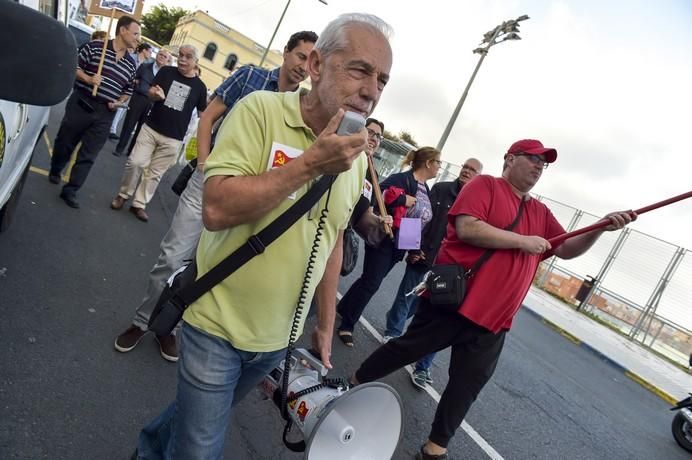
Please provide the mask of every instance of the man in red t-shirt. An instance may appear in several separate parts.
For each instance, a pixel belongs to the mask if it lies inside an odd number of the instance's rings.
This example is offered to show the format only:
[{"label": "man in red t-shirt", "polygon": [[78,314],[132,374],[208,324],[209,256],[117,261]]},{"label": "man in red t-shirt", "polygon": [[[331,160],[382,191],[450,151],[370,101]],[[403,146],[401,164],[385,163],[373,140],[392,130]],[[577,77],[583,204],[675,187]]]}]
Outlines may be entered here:
[{"label": "man in red t-shirt", "polygon": [[[603,231],[619,230],[637,217],[632,211],[616,212],[606,215],[611,224],[601,229],[571,238],[553,249],[548,240],[565,232],[548,208],[529,194],[547,167],[557,159],[557,152],[536,140],[519,140],[505,153],[502,177],[479,175],[463,188],[448,214],[447,234],[436,259],[435,264],[455,264],[469,268],[488,249],[494,249],[492,255],[467,282],[466,297],[456,310],[444,310],[422,298],[415,317],[404,335],[383,345],[364,361],[352,378],[352,383],[364,383],[378,379],[433,352],[452,346],[448,383],[438,405],[429,438],[417,456],[418,460],[447,459],[447,445],[464,418],[472,403],[494,372],[503,346],[505,335],[527,292],[541,260],[554,255],[564,259],[579,256],[591,247]],[[524,205],[523,213],[511,231],[505,230],[515,219],[523,199]]]}]

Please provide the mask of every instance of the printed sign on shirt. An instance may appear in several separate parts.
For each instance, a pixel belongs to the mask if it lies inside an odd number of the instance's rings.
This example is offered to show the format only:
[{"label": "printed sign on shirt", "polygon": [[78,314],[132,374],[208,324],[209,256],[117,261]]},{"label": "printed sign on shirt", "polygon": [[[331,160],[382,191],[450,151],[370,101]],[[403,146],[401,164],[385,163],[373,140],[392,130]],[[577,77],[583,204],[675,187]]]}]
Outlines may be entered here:
[{"label": "printed sign on shirt", "polygon": [[372,185],[367,179],[364,179],[363,184],[363,189],[362,193],[365,198],[369,201],[371,201],[372,197],[373,186]]},{"label": "printed sign on shirt", "polygon": [[177,111],[182,111],[185,103],[191,91],[191,87],[177,81],[173,81],[164,101],[164,106],[165,106]]},{"label": "printed sign on shirt", "polygon": [[[289,162],[303,154],[303,151],[274,141],[272,144],[267,166],[267,170],[271,170],[285,165]],[[296,198],[296,191],[287,197],[293,200]]]}]

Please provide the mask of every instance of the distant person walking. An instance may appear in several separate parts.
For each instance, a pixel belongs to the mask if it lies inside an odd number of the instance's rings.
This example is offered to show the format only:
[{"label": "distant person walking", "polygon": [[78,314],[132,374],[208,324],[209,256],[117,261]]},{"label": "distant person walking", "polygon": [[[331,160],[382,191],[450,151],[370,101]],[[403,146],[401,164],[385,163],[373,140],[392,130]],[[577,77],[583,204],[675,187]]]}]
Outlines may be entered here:
[{"label": "distant person walking", "polygon": [[[412,250],[408,252],[406,269],[393,303],[386,315],[385,341],[399,336],[403,333],[406,322],[415,312],[419,297],[415,295],[409,295],[422,280],[424,275],[433,265],[446,231],[448,223],[447,214],[454,203],[462,187],[483,171],[481,161],[474,158],[469,158],[463,163],[457,180],[437,183],[431,188],[430,199],[433,215],[432,219],[426,227],[423,232],[420,250]],[[434,358],[434,354],[430,354],[417,362],[412,377],[412,381],[417,388],[424,388],[426,384],[432,384],[432,378],[429,370]]]},{"label": "distant person walking", "polygon": [[439,150],[431,147],[422,147],[407,154],[402,165],[412,167],[407,171],[390,175],[380,184],[388,215],[393,216],[394,240],[385,237],[377,247],[365,246],[365,251],[362,274],[350,287],[337,306],[337,311],[342,316],[337,335],[347,347],[354,347],[353,331],[356,324],[370,300],[394,265],[403,259],[406,250],[398,247],[399,229],[401,217],[420,218],[423,227],[432,219],[432,211],[429,199],[429,190],[426,182],[438,174],[441,163]]},{"label": "distant person walking", "polygon": [[156,56],[155,60],[140,64],[135,75],[135,84],[134,91],[128,105],[128,110],[124,120],[119,139],[114,151],[112,155],[121,156],[125,153],[125,147],[129,144],[127,151],[128,157],[133,149],[145,117],[148,113],[153,103],[148,94],[149,89],[153,81],[159,70],[170,63],[171,59],[170,53],[164,49],[160,49]]},{"label": "distant person walking", "polygon": [[[123,107],[118,109],[111,125],[109,139],[118,139],[118,128],[123,117],[128,110],[129,106],[132,102],[132,96],[128,102],[128,107]],[[135,56],[136,58],[138,69],[144,63],[150,61],[152,53],[151,46],[147,43],[142,43],[138,45]]]},{"label": "distant person walking", "polygon": [[129,210],[140,220],[146,223],[149,218],[145,208],[153,196],[163,175],[174,163],[181,150],[183,140],[194,108],[201,114],[207,107],[207,90],[205,85],[196,74],[195,67],[198,59],[196,47],[190,45],[182,45],[179,50],[177,67],[167,66],[159,71],[153,81],[148,93],[151,99],[155,101],[137,138],[133,153],[127,160],[118,195],[111,201],[111,209],[120,210],[128,199],[134,198]]},{"label": "distant person walking", "polygon": [[[83,185],[96,158],[106,141],[116,108],[126,102],[132,93],[136,63],[127,50],[136,48],[140,35],[140,25],[133,17],[123,16],[117,22],[115,39],[108,42],[101,75],[96,75],[104,43],[101,39],[92,41],[84,45],[79,54],[76,74],[75,89],[65,105],[65,114],[54,142],[54,149],[49,174],[49,181],[54,184],[60,184],[62,171],[68,163],[77,143],[82,142],[68,182],[63,188],[60,196],[71,208],[80,208],[75,194]],[[97,86],[96,96],[91,95],[93,86]]]}]

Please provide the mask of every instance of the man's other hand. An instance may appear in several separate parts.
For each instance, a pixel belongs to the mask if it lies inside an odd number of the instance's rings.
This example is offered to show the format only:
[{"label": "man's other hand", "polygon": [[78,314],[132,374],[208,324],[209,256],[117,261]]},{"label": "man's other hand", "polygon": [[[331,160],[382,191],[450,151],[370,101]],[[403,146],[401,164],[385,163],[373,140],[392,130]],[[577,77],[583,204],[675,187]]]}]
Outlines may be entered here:
[{"label": "man's other hand", "polygon": [[165,98],[165,93],[163,89],[159,86],[158,85],[155,85],[151,86],[150,90],[154,96],[155,99],[160,100],[164,100]]},{"label": "man's other hand", "polygon": [[90,81],[89,83],[93,86],[100,86],[102,80],[102,76],[99,74],[93,74],[95,75],[90,76]]},{"label": "man's other hand", "polygon": [[551,244],[545,239],[539,236],[532,236],[528,235],[522,237],[521,243],[519,249],[529,254],[537,255],[542,254],[546,252],[552,248]]},{"label": "man's other hand", "polygon": [[312,338],[312,348],[317,351],[322,362],[326,368],[331,370],[332,366],[330,360],[333,335],[333,331],[331,328],[328,330],[323,330],[316,326],[313,331]]},{"label": "man's other hand", "polygon": [[604,217],[605,220],[609,220],[610,224],[603,228],[606,231],[612,231],[621,229],[631,222],[637,219],[637,215],[631,210],[626,211],[611,212]]}]

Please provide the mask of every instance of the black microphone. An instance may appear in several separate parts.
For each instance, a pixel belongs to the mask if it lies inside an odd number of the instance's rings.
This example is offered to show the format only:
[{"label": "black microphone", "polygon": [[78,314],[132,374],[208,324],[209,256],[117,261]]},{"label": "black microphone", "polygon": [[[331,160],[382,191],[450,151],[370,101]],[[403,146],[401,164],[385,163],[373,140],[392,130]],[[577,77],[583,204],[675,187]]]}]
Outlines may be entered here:
[{"label": "black microphone", "polygon": [[3,43],[2,63],[3,70],[0,74],[0,99],[33,105],[48,106],[57,104],[68,96],[74,83],[77,65],[77,52],[75,40],[70,30],[58,21],[37,11],[9,0],[0,0],[0,43]]}]

